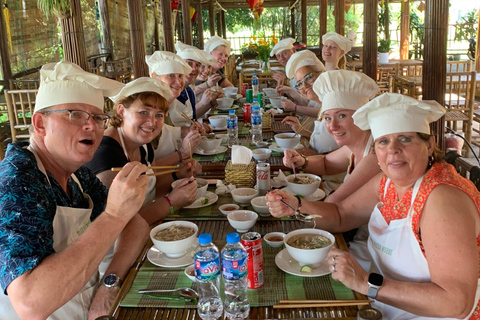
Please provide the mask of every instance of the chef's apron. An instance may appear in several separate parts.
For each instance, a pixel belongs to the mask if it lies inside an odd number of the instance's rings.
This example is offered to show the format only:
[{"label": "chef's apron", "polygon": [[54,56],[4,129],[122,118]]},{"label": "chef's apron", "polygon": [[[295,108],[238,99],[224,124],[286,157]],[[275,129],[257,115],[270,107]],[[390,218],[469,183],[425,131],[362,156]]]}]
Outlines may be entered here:
[{"label": "chef's apron", "polygon": [[[368,228],[368,224],[364,224],[358,228],[353,240],[349,242],[349,251],[356,259],[366,271],[369,271],[372,259],[367,246],[367,242],[369,235]],[[370,153],[373,142],[371,134],[365,147],[362,160]],[[345,177],[344,182],[348,179],[350,170],[350,166],[352,166],[354,159],[352,159],[348,169]]]},{"label": "chef's apron", "polygon": [[[53,224],[53,247],[56,253],[62,251],[75,241],[87,228],[90,224],[90,218],[94,204],[88,194],[84,193],[80,183],[73,173],[72,178],[79,186],[85,198],[90,203],[87,209],[57,206]],[[95,292],[96,286],[100,278],[96,271],[89,281],[80,292],[64,305],[55,311],[47,320],[83,320],[87,319],[88,311]],[[7,295],[0,294],[0,320],[21,320],[15,311]],[[35,156],[39,170],[44,173],[50,185],[50,182],[47,173],[40,159],[33,148],[30,145],[29,149]]]},{"label": "chef's apron", "polygon": [[164,123],[162,129],[158,143],[157,149],[155,151],[155,159],[160,159],[170,155],[180,148],[182,142],[181,137],[181,127],[175,127],[165,124]]},{"label": "chef's apron", "polygon": [[[431,282],[431,279],[428,267],[428,263],[423,253],[412,229],[412,218],[414,213],[413,204],[421,184],[423,176],[416,181],[413,189],[410,209],[406,218],[393,220],[388,225],[378,207],[384,204],[378,203],[372,213],[369,223],[369,231],[370,235],[368,243],[368,248],[372,258],[372,266],[371,271],[380,273],[387,278],[393,279],[399,281],[422,282]],[[383,303],[376,301],[372,305],[383,313],[383,319],[394,319],[398,320],[411,319],[437,319],[430,317],[423,317],[412,314],[405,311]],[[473,312],[479,299],[480,288],[477,284],[477,292]],[[385,186],[384,195],[386,194],[391,179],[388,179]]]},{"label": "chef's apron", "polygon": [[171,120],[176,127],[190,127],[191,123],[189,121],[182,117],[181,113],[184,112],[191,120],[193,117],[193,108],[191,103],[188,99],[183,103],[182,103],[176,99],[171,103],[171,104],[168,112]]}]

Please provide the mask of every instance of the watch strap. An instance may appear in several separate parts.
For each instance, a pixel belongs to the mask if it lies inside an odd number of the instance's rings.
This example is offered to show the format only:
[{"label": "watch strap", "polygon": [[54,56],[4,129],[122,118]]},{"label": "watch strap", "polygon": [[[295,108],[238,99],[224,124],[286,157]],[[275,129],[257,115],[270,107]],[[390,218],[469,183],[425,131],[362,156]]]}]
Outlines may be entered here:
[{"label": "watch strap", "polygon": [[379,274],[375,273],[371,273],[368,278],[368,282],[367,282],[369,287],[368,291],[367,296],[370,299],[376,299],[378,292],[382,286],[384,281],[383,276]]}]

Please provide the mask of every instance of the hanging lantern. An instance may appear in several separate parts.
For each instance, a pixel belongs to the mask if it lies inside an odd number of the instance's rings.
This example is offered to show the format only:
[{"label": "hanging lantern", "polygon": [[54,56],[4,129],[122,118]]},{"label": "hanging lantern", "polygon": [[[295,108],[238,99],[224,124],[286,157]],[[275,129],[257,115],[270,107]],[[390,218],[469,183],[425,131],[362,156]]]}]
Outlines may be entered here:
[{"label": "hanging lantern", "polygon": [[263,12],[264,8],[263,6],[259,6],[257,10],[258,14],[258,16],[261,16],[262,12]]},{"label": "hanging lantern", "polygon": [[253,11],[253,15],[254,19],[258,21],[259,20],[259,16],[258,11]]},{"label": "hanging lantern", "polygon": [[258,0],[246,0],[247,3],[250,9],[253,10],[257,4]]},{"label": "hanging lantern", "polygon": [[172,11],[177,9],[179,4],[179,0],[172,0],[171,3],[171,7]]},{"label": "hanging lantern", "polygon": [[425,9],[425,5],[423,1],[422,1],[417,8],[419,10],[417,11],[423,12]]},{"label": "hanging lantern", "polygon": [[195,22],[197,18],[197,12],[195,12],[192,17],[191,19],[192,23],[196,23]]},{"label": "hanging lantern", "polygon": [[189,10],[190,15],[190,19],[193,19],[193,17],[195,13],[195,9],[192,7],[190,7]]}]

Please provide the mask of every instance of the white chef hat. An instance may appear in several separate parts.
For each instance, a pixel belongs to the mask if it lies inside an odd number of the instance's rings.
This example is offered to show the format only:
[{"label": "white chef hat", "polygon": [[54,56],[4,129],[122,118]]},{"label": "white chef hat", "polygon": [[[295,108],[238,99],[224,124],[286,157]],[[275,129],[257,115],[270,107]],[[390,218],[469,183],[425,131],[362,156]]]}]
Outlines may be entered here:
[{"label": "white chef hat", "polygon": [[289,49],[293,49],[294,47],[293,45],[296,40],[292,38],[285,38],[278,42],[272,49],[270,53],[271,58],[272,57],[282,51]]},{"label": "white chef hat", "polygon": [[446,112],[445,108],[435,101],[420,101],[408,96],[395,93],[384,93],[363,106],[354,113],[353,118],[356,125],[363,130],[370,130],[374,139],[389,134],[403,132],[414,132],[430,134],[430,128],[429,123],[438,120]]},{"label": "white chef hat", "polygon": [[294,77],[297,70],[302,67],[315,65],[320,67],[322,72],[326,71],[325,67],[323,64],[312,51],[306,50],[302,50],[304,51],[297,52],[293,54],[288,61],[285,68],[287,77],[290,79]]},{"label": "white chef hat", "polygon": [[346,70],[332,70],[321,74],[317,79],[313,85],[313,89],[319,99],[322,103],[322,113],[328,110],[337,108],[344,109],[356,110],[368,102],[373,98],[379,89],[375,81],[363,73]]},{"label": "white chef hat", "polygon": [[178,56],[185,60],[187,59],[196,61],[202,64],[203,65],[211,65],[211,64],[208,60],[204,51],[197,48],[193,46],[187,45],[179,41],[175,44],[175,48]]},{"label": "white chef hat", "polygon": [[146,92],[153,92],[157,93],[163,97],[168,101],[173,95],[173,94],[169,86],[165,83],[156,79],[147,77],[141,77],[132,81],[127,84],[123,88],[117,95],[109,97],[114,103],[118,101],[119,98],[126,97],[130,96],[137,93]]},{"label": "white chef hat", "polygon": [[335,32],[328,32],[322,36],[322,43],[324,44],[327,40],[331,40],[337,44],[340,49],[344,51],[344,53],[348,53],[353,45],[353,41],[352,40],[341,35]]},{"label": "white chef hat", "polygon": [[186,75],[190,74],[192,70],[190,66],[179,56],[171,52],[165,51],[156,51],[151,55],[146,55],[146,62],[149,68],[149,72],[150,76],[154,71],[158,75],[177,73]]},{"label": "white chef hat", "polygon": [[211,36],[207,41],[204,46],[204,50],[208,53],[209,53],[215,50],[217,47],[222,45],[227,47],[227,48],[230,52],[231,45],[230,41],[226,40],[225,39],[218,36]]},{"label": "white chef hat", "polygon": [[116,95],[125,84],[102,77],[92,73],[86,72],[77,65],[71,62],[61,61],[62,62],[45,64],[40,71],[40,86],[37,94],[34,113],[42,109],[60,104],[71,103],[83,103],[97,107],[103,111],[104,105],[104,96]]}]

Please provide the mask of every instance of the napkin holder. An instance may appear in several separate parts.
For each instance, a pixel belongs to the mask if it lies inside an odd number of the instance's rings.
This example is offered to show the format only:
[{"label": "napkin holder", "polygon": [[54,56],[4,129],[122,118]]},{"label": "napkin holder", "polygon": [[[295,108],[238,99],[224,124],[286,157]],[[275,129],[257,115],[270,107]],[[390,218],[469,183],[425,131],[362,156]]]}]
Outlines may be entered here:
[{"label": "napkin holder", "polygon": [[266,112],[262,114],[262,130],[271,130],[272,128],[273,115],[269,112]]},{"label": "napkin holder", "polygon": [[248,164],[232,164],[231,160],[229,160],[225,168],[225,177],[226,185],[233,184],[238,188],[242,187],[253,188],[256,183],[256,166],[255,161],[252,161]]}]

